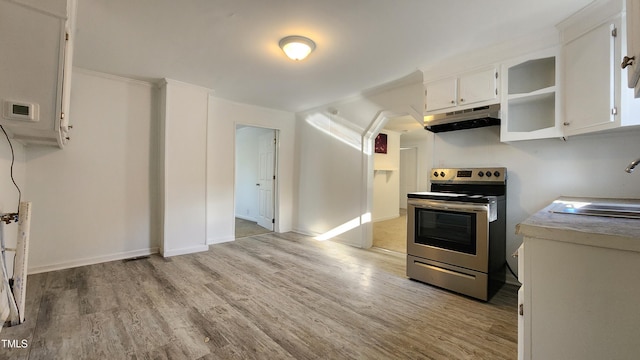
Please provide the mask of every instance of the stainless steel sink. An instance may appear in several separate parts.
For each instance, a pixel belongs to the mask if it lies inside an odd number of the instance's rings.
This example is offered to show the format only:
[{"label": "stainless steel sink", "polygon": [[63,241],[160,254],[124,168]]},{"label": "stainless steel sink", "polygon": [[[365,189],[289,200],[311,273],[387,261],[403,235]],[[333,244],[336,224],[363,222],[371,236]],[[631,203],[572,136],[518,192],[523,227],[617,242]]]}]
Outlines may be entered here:
[{"label": "stainless steel sink", "polygon": [[610,217],[625,218],[640,219],[640,201],[632,201],[628,200],[619,203],[607,201],[599,202],[569,201],[567,200],[557,200],[552,205],[549,211],[557,213],[580,215],[595,216]]}]

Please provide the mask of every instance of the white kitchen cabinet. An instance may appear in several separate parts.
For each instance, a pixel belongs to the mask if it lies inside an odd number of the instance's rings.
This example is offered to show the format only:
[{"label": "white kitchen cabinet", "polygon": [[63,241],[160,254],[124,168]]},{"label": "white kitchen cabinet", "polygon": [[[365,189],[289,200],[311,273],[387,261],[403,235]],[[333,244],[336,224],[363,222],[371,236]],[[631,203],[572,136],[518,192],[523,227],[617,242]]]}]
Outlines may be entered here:
[{"label": "white kitchen cabinet", "polygon": [[462,75],[459,79],[458,104],[460,106],[464,106],[468,104],[476,104],[489,101],[493,103],[498,103],[498,73],[495,67],[491,67],[491,68]]},{"label": "white kitchen cabinet", "polygon": [[0,122],[15,140],[28,144],[36,144],[57,146],[61,148],[68,142],[68,117],[72,51],[71,39],[76,5],[76,0],[0,0],[0,49],[2,49],[2,60],[0,64],[0,105],[1,111]]},{"label": "white kitchen cabinet", "polygon": [[[640,335],[637,330],[640,319],[640,313],[637,308],[640,289],[638,278],[640,271],[640,242],[638,236],[640,229],[637,219],[627,219],[552,213],[546,207],[517,226],[517,233],[523,235],[523,245],[519,251],[519,278],[523,285],[519,293],[518,349],[520,359],[530,360],[579,359],[583,360],[618,359],[637,359],[640,352]],[[591,202],[591,199],[580,199],[581,202]]]},{"label": "white kitchen cabinet", "polygon": [[509,141],[562,137],[562,128],[559,85],[559,47],[555,47],[502,63],[502,75],[501,118],[501,142]]},{"label": "white kitchen cabinet", "polygon": [[425,83],[425,114],[437,112],[438,110],[451,109],[451,111],[479,106],[494,104],[498,102],[498,73],[495,67],[491,67],[463,74],[459,76],[451,77],[431,82]]},{"label": "white kitchen cabinet", "polygon": [[523,260],[526,266],[523,290],[523,342],[522,347],[524,359],[635,359],[640,349],[640,338],[637,333],[637,325],[640,320],[637,309],[637,298],[640,294],[637,285],[637,275],[640,270],[640,253],[621,251],[558,241],[524,237],[526,251]]},{"label": "white kitchen cabinet", "polygon": [[425,111],[433,111],[455,107],[457,103],[457,90],[458,78],[448,78],[425,84]]},{"label": "white kitchen cabinet", "polygon": [[628,74],[628,87],[634,89],[635,97],[640,98],[640,82],[638,81],[640,77],[640,0],[626,0],[626,7],[627,31],[627,51],[623,60],[622,67],[626,63],[628,63],[627,76]]},{"label": "white kitchen cabinet", "polygon": [[[521,285],[518,291],[518,350],[518,360],[523,360],[524,356],[525,342],[525,338],[524,329],[525,327],[524,310],[525,305],[524,300],[524,292],[525,290],[523,285]],[[524,261],[519,259],[524,259],[525,253],[524,244],[521,244],[517,252],[518,262],[518,281],[522,284],[523,282],[525,272],[524,269]],[[528,348],[531,345],[527,344]]]},{"label": "white kitchen cabinet", "polygon": [[623,0],[595,2],[559,25],[562,34],[563,44],[564,104],[565,108],[564,119],[564,135],[573,135],[614,129],[627,126],[640,124],[640,101],[634,101],[633,92],[622,79],[627,79],[627,69],[621,69],[622,54],[626,52],[626,31]]}]

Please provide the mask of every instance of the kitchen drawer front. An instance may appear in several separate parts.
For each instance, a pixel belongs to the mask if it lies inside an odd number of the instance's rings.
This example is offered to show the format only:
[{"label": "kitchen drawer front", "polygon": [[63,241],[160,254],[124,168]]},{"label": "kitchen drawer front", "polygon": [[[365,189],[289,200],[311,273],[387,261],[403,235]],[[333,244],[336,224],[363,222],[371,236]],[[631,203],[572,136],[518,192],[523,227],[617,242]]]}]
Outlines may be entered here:
[{"label": "kitchen drawer front", "polygon": [[413,279],[444,288],[466,295],[487,301],[488,296],[488,274],[471,270],[418,257],[407,255],[407,276]]}]

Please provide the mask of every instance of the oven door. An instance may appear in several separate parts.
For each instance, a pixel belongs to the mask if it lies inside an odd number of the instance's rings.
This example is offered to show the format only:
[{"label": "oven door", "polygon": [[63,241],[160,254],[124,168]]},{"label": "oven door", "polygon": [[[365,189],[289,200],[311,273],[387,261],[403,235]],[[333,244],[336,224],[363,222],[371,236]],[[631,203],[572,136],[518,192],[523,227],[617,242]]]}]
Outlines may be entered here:
[{"label": "oven door", "polygon": [[409,199],[407,213],[407,254],[486,273],[488,272],[489,205],[483,204],[420,199]]}]

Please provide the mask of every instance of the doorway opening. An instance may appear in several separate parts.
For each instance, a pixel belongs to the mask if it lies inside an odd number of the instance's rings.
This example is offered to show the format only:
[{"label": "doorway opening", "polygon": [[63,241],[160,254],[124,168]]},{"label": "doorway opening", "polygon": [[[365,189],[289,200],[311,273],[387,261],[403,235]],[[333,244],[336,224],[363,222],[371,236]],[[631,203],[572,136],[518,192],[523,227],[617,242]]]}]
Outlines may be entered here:
[{"label": "doorway opening", "polygon": [[422,140],[422,136],[426,133],[420,123],[412,116],[392,117],[384,125],[379,133],[386,133],[387,143],[387,150],[383,153],[374,152],[373,156],[372,173],[372,239],[371,246],[404,254],[407,252],[407,194],[418,190],[419,167],[418,160],[418,145]]},{"label": "doorway opening", "polygon": [[236,125],[235,170],[235,217],[234,234],[236,239],[273,232],[275,228],[277,197],[276,169],[277,165],[277,143],[278,131],[273,129],[242,125]]},{"label": "doorway opening", "polygon": [[[381,181],[379,171],[374,170],[374,203],[378,199],[386,197],[397,197],[397,201],[386,201],[386,204],[398,204],[398,209],[386,209],[392,211],[394,215],[374,222],[373,227],[373,246],[379,248],[406,254],[406,238],[407,194],[416,191],[417,185],[417,149],[414,147],[410,148],[398,147],[399,155],[396,159],[397,166],[389,171],[385,171]],[[393,176],[397,176],[397,181],[392,181]],[[381,192],[387,193],[380,196]],[[376,208],[374,204],[374,211]]]}]

